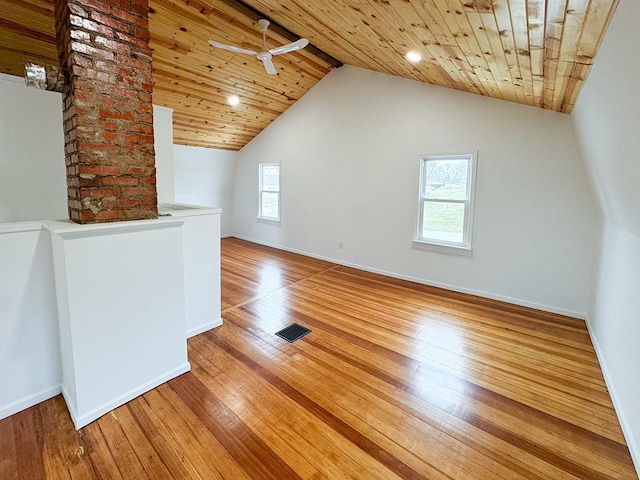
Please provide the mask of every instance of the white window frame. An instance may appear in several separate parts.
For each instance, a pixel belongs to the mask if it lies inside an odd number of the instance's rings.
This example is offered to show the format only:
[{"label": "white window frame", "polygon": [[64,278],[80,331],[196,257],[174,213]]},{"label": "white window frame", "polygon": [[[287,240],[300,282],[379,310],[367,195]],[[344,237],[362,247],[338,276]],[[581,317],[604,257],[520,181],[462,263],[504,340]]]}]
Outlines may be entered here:
[{"label": "white window frame", "polygon": [[[281,172],[281,163],[259,163],[259,173],[258,171],[259,179],[258,204],[258,212],[257,219],[261,222],[276,225],[280,225],[281,217]],[[273,217],[267,217],[262,215],[263,211],[262,199],[263,197],[263,192],[276,193],[278,194],[278,209],[277,218]],[[278,176],[279,180],[277,192],[263,189],[263,169],[266,167],[278,167]]]},{"label": "white window frame", "polygon": [[[427,155],[421,156],[420,161],[417,210],[416,215],[416,223],[412,245],[414,248],[455,255],[472,256],[472,241],[477,164],[477,151],[472,153]],[[444,199],[429,199],[424,196],[426,179],[426,166],[428,162],[436,160],[468,160],[468,165],[466,199],[462,200]],[[424,202],[435,202],[458,203],[464,204],[465,208],[463,232],[463,242],[455,242],[432,238],[422,237],[424,217]]]}]

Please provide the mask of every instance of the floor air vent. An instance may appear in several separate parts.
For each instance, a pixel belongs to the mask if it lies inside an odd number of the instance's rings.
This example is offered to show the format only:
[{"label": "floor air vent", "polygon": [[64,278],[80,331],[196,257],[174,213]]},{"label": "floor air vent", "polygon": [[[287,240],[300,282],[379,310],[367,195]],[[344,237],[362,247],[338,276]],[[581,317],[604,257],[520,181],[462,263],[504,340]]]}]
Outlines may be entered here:
[{"label": "floor air vent", "polygon": [[311,330],[296,323],[295,323],[275,333],[278,336],[284,339],[290,343],[292,343],[307,334],[311,332]]}]

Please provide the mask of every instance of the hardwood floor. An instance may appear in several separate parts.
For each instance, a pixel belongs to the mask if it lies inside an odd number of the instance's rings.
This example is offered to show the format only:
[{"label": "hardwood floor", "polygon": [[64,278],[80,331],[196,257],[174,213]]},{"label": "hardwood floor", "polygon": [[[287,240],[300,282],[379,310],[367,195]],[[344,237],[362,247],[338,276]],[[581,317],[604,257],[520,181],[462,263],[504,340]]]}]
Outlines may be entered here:
[{"label": "hardwood floor", "polygon": [[[191,371],[126,404],[76,433],[60,396],[0,421],[0,479],[13,479],[295,479],[600,479],[637,478],[583,321],[383,277],[233,239],[222,240],[222,291],[224,326],[189,339]],[[291,345],[273,333],[295,321],[311,328],[313,332]]]}]

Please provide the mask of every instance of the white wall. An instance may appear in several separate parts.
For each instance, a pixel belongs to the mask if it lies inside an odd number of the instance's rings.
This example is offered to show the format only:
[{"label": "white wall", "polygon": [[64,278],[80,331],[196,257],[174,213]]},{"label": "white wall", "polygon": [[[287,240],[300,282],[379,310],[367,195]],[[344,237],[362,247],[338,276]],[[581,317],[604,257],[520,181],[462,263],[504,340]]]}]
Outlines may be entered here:
[{"label": "white wall", "polygon": [[62,105],[61,94],[26,87],[23,78],[0,74],[0,223],[35,220],[68,218],[67,207],[66,179],[62,122]]},{"label": "white wall", "polygon": [[[246,238],[424,282],[581,317],[586,311],[594,243],[594,204],[568,116],[406,80],[347,66],[334,70],[239,153],[234,196],[234,233]],[[415,221],[420,154],[467,152],[479,150],[473,259],[413,250],[411,244]],[[282,162],[282,223],[280,227],[256,223],[258,162]],[[338,242],[344,242],[344,250],[338,249]]]},{"label": "white wall", "polygon": [[41,222],[0,225],[0,419],[10,415],[60,393],[60,386],[62,377],[61,368],[51,244],[49,233],[41,228]]},{"label": "white wall", "polygon": [[174,145],[174,166],[175,202],[219,208],[222,208],[221,221],[221,235],[226,236],[233,233],[232,223],[233,207],[233,188],[236,169],[237,152],[206,148]]},{"label": "white wall", "polygon": [[154,105],[153,110],[154,142],[157,187],[158,203],[171,203],[175,201],[174,186],[173,138],[173,109]]},{"label": "white wall", "polygon": [[594,277],[593,301],[588,314],[590,331],[597,347],[601,363],[637,469],[640,470],[640,348],[640,162],[640,137],[637,132],[640,125],[640,91],[636,83],[640,75],[640,50],[628,46],[640,44],[640,4],[635,0],[621,0],[591,72],[572,116],[602,212],[598,268]]}]

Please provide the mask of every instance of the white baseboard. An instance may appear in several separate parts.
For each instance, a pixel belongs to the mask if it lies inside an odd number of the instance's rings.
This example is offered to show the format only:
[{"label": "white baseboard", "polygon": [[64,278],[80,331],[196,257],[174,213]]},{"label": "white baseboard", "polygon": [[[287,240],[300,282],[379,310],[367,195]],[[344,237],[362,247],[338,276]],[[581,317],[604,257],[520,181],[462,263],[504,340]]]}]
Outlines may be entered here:
[{"label": "white baseboard", "polygon": [[481,297],[552,313],[571,317],[582,320],[586,320],[586,313],[538,303],[494,293],[461,287],[444,283],[431,281],[425,279],[379,269],[353,263],[300,250],[289,248],[240,235],[232,235],[233,237],[266,246],[281,250],[299,254],[353,268],[394,278],[453,291]]},{"label": "white baseboard", "polygon": [[61,385],[56,385],[17,400],[7,405],[0,407],[0,420],[26,409],[51,398],[52,398],[61,393],[62,390]]},{"label": "white baseboard", "polygon": [[194,336],[209,330],[213,328],[221,326],[223,322],[222,318],[219,318],[213,321],[212,321],[191,329],[187,331],[187,338],[190,338]]},{"label": "white baseboard", "polygon": [[606,385],[608,389],[627,444],[637,473],[640,473],[640,448],[631,428],[621,401],[609,370],[607,364],[604,354],[595,335],[594,330],[587,315],[586,322],[587,328],[599,362],[604,378]]},{"label": "white baseboard", "polygon": [[186,372],[190,371],[190,365],[188,361],[181,365],[150,381],[105,403],[98,407],[88,412],[79,415],[76,406],[64,385],[62,387],[62,392],[66,402],[73,422],[77,430],[85,426],[99,418],[110,411],[126,403],[158,386]]}]

